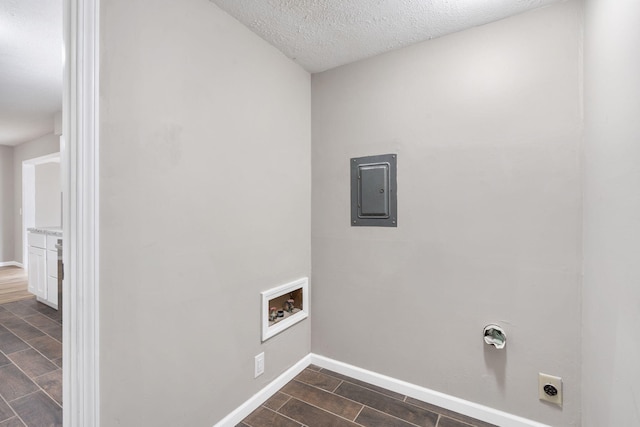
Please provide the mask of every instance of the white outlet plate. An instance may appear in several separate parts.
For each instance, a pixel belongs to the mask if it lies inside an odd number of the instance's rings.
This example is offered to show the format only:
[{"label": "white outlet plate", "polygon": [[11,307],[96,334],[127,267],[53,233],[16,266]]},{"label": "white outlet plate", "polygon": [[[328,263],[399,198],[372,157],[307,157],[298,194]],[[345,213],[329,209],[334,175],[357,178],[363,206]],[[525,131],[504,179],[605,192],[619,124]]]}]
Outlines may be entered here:
[{"label": "white outlet plate", "polygon": [[255,356],[254,373],[254,378],[256,378],[264,373],[265,366],[264,353],[265,352],[263,352]]},{"label": "white outlet plate", "polygon": [[[542,373],[539,373],[539,399],[545,401],[555,404],[562,407],[563,398],[562,383],[562,378]],[[549,396],[544,390],[544,386],[548,384],[554,386],[557,390],[557,394],[554,396]]]}]

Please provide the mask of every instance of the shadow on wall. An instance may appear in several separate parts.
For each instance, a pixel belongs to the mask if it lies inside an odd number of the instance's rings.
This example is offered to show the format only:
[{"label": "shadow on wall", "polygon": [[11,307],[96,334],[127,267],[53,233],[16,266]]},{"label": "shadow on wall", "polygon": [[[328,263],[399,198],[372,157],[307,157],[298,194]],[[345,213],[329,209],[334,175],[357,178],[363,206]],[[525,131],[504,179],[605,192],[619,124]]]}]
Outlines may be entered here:
[{"label": "shadow on wall", "polygon": [[505,393],[506,370],[507,362],[507,348],[499,349],[491,345],[483,344],[484,348],[483,356],[484,355],[485,366],[489,372],[493,373],[498,387],[502,393]]}]

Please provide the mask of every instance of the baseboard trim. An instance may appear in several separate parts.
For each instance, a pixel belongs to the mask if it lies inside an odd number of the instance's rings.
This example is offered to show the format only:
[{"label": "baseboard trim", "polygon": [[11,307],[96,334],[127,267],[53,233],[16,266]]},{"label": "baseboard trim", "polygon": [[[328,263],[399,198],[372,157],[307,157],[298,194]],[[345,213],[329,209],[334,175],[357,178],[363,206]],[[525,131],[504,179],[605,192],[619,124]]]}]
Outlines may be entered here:
[{"label": "baseboard trim", "polygon": [[235,426],[239,423],[279,390],[307,367],[311,362],[311,354],[308,354],[286,371],[275,379],[228,415],[213,426],[216,427],[231,427]]},{"label": "baseboard trim", "polygon": [[23,268],[23,264],[15,261],[9,261],[7,262],[0,262],[0,267],[13,266]]},{"label": "baseboard trim", "polygon": [[502,427],[550,427],[544,424],[455,397],[423,387],[338,361],[319,355],[310,353],[310,363],[368,383],[388,389],[428,403]]},{"label": "baseboard trim", "polygon": [[294,365],[217,423],[212,427],[234,427],[307,367],[311,364],[337,372],[365,382],[391,390],[434,405],[502,427],[549,427],[548,425],[511,414],[436,391],[335,360],[311,352]]}]

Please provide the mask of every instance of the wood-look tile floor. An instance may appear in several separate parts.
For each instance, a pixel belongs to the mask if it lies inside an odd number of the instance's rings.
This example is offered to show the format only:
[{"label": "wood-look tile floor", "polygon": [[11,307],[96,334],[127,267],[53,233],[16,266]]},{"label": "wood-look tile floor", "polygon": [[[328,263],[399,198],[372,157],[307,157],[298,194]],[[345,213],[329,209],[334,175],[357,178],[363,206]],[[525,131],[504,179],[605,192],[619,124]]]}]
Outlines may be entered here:
[{"label": "wood-look tile floor", "polygon": [[62,321],[60,312],[36,301],[34,297],[0,305],[0,427],[45,427],[62,426]]},{"label": "wood-look tile floor", "polygon": [[28,284],[27,275],[24,269],[13,266],[8,266],[4,267],[0,267],[0,304],[26,299],[33,297],[33,294],[29,293],[27,289]]},{"label": "wood-look tile floor", "polygon": [[239,424],[235,427],[417,427],[496,427],[490,424],[366,383],[317,366],[311,365],[302,372]]}]

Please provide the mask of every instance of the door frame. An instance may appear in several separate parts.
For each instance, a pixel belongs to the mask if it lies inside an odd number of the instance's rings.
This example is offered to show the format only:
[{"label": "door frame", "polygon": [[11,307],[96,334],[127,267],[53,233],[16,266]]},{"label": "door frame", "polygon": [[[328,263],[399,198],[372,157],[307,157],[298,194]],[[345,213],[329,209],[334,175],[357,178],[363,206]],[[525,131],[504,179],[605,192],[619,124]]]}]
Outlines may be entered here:
[{"label": "door frame", "polygon": [[[21,231],[22,247],[22,267],[28,272],[28,248],[27,229],[35,226],[35,167],[42,164],[55,162],[60,163],[60,152],[50,154],[22,161],[22,202],[21,209],[22,215]],[[60,225],[58,224],[49,224],[52,225]]]},{"label": "door frame", "polygon": [[99,343],[99,179],[99,0],[63,0],[64,64],[63,97],[63,135],[61,151],[61,165],[63,172],[63,257],[64,269],[63,292],[63,427],[96,427],[100,426]]}]

